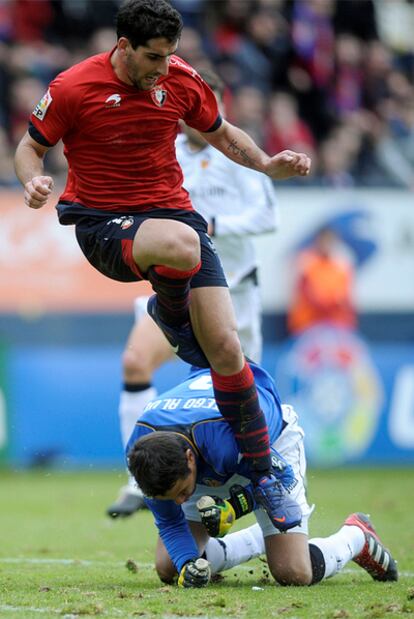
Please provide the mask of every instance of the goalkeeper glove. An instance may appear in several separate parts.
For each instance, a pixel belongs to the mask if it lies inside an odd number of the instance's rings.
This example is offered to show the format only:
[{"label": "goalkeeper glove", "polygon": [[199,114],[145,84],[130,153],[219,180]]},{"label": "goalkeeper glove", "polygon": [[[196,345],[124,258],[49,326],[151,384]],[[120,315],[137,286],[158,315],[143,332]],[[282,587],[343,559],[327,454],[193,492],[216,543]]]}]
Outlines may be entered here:
[{"label": "goalkeeper glove", "polygon": [[227,534],[236,519],[252,511],[254,507],[254,502],[251,495],[247,489],[240,485],[233,485],[230,489],[230,498],[224,500],[216,496],[202,496],[197,503],[202,522],[211,537],[222,537]]},{"label": "goalkeeper glove", "polygon": [[188,561],[181,569],[178,579],[178,586],[182,588],[199,588],[207,586],[211,577],[211,569],[208,561],[202,558],[198,558],[200,559]]}]

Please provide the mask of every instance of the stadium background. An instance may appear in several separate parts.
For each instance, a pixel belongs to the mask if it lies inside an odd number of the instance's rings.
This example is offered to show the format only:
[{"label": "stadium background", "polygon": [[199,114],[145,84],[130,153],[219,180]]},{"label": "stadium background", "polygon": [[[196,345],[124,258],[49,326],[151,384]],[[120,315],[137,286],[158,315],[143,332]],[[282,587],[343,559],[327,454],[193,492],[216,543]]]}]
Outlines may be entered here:
[{"label": "stadium background", "polygon": [[[370,1],[182,0],[173,3],[182,13],[186,24],[179,53],[195,66],[213,66],[227,82],[228,118],[249,132],[270,153],[289,147],[307,152],[314,158],[312,178],[277,184],[282,223],[280,233],[258,239],[264,307],[265,367],[276,377],[284,399],[295,402],[305,425],[311,462],[316,465],[342,465],[348,463],[414,464],[414,99],[414,3],[407,1]],[[121,467],[122,459],[117,410],[121,373],[120,356],[133,319],[133,297],[146,291],[145,285],[133,286],[112,282],[95,273],[80,254],[71,228],[59,227],[52,204],[38,213],[25,208],[12,168],[12,156],[30,113],[55,74],[88,55],[111,48],[113,39],[112,24],[118,3],[105,0],[5,1],[0,3],[0,455],[2,464],[14,466]],[[293,255],[325,224],[335,227],[355,258],[359,332],[352,334],[317,329],[296,343],[288,339],[285,320],[291,289]],[[157,372],[156,383],[160,390],[187,372],[183,363],[171,363]],[[46,164],[60,185],[66,170],[60,149],[52,150]]]}]

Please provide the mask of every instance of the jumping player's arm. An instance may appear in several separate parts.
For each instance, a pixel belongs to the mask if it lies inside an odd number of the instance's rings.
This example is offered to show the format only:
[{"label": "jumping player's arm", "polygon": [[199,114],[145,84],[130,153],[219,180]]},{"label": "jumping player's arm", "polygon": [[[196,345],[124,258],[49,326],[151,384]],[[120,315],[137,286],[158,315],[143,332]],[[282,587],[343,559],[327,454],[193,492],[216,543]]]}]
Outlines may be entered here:
[{"label": "jumping player's arm", "polygon": [[59,142],[71,126],[82,98],[73,81],[68,83],[68,77],[72,70],[68,70],[58,75],[50,84],[48,89],[31,114],[28,130],[18,145],[15,155],[15,164],[16,174],[23,186],[25,191],[24,196],[25,202],[30,208],[39,209],[45,205],[53,188],[53,178],[44,175],[43,161],[46,153],[49,149]]},{"label": "jumping player's arm", "polygon": [[24,199],[27,206],[34,209],[38,209],[45,205],[53,188],[53,179],[49,176],[43,174],[44,170],[43,163],[44,157],[49,148],[38,143],[26,132],[19,144],[16,151],[15,158],[15,168],[17,176],[24,187]]},{"label": "jumping player's arm", "polygon": [[202,134],[206,141],[219,150],[229,158],[239,164],[266,174],[271,178],[277,180],[283,180],[295,176],[308,176],[311,164],[310,158],[305,153],[299,153],[289,150],[285,150],[273,156],[268,155],[258,147],[251,137],[242,130],[223,119],[222,123],[218,129],[214,131],[210,131]]}]

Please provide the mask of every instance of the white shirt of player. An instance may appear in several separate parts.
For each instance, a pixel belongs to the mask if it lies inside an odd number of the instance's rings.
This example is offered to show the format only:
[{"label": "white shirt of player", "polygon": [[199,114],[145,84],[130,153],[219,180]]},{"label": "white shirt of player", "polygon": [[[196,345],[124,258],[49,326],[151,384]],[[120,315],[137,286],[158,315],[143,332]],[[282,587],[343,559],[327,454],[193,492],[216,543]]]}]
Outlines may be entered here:
[{"label": "white shirt of player", "polygon": [[194,208],[209,222],[214,220],[214,243],[222,262],[230,290],[236,286],[257,267],[257,262],[254,245],[250,236],[275,231],[279,225],[279,212],[274,188],[271,180],[263,174],[241,166],[230,160],[218,150],[209,145],[199,151],[195,151],[190,148],[185,135],[180,133],[176,141],[177,158],[184,174],[184,187],[189,193]]}]

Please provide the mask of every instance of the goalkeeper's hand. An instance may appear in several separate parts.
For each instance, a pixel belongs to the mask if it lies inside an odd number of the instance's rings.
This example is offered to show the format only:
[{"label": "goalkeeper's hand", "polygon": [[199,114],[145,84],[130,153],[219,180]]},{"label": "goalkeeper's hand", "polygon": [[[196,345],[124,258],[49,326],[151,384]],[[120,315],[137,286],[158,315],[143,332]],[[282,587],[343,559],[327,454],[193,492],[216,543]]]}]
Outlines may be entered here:
[{"label": "goalkeeper's hand", "polygon": [[236,484],[230,487],[230,497],[224,500],[216,496],[203,496],[197,503],[202,522],[211,537],[222,537],[228,533],[235,520],[251,512],[254,507],[254,501],[248,489]]},{"label": "goalkeeper's hand", "polygon": [[190,561],[183,566],[178,577],[178,586],[184,588],[200,588],[208,585],[211,577],[211,571],[209,562],[202,558]]},{"label": "goalkeeper's hand", "polygon": [[236,520],[236,515],[234,509],[228,500],[224,500],[216,496],[202,496],[197,502],[197,507],[201,517],[201,520],[207,531],[211,537],[222,537],[226,535]]}]

